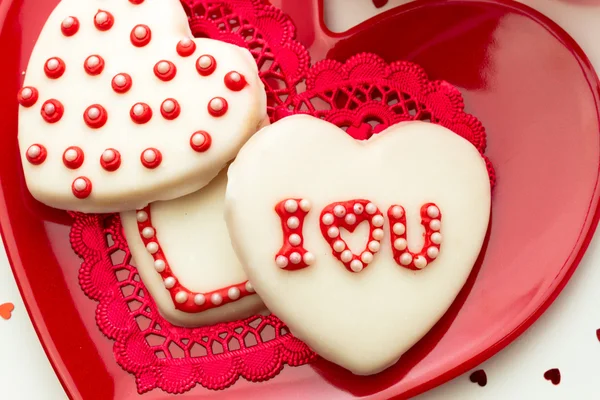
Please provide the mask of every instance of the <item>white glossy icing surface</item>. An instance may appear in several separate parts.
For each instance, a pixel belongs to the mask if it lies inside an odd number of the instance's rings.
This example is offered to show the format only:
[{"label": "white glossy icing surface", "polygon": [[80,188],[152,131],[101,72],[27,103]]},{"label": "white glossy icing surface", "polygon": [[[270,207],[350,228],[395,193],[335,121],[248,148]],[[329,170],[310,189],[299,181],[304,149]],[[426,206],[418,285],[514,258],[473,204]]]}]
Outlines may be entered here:
[{"label": "white glossy icing surface", "polygon": [[[355,141],[334,125],[309,116],[297,116],[284,119],[257,133],[243,148],[230,168],[226,200],[226,219],[234,248],[256,289],[269,309],[286,323],[292,332],[325,358],[359,374],[373,374],[391,365],[426,333],[446,311],[464,284],[480,251],[488,225],[490,209],[490,184],[484,160],[472,145],[447,129],[431,124],[415,122],[396,125],[364,142]],[[366,269],[358,273],[349,272],[332,254],[332,250],[320,232],[320,211],[330,203],[354,199],[369,199],[384,213],[394,204],[402,205],[407,213],[408,246],[418,252],[423,242],[420,209],[423,204],[434,202],[439,206],[443,217],[443,243],[436,260],[419,272],[400,267],[392,258],[389,223],[386,215],[380,249]],[[313,206],[304,223],[304,247],[316,257],[313,265],[297,272],[279,269],[274,258],[283,243],[281,225],[273,206],[286,198],[302,198],[310,200]],[[351,245],[365,248],[367,235],[364,230]]]},{"label": "white glossy icing surface", "polygon": [[[266,95],[251,54],[240,47],[207,39],[193,39],[197,46],[193,56],[181,57],[176,50],[178,42],[191,36],[186,15],[178,0],[145,1],[137,6],[126,0],[63,0],[52,13],[39,37],[30,60],[23,87],[35,87],[39,92],[39,100],[31,107],[19,107],[19,141],[27,185],[34,197],[52,207],[87,212],[112,212],[141,208],[153,201],[168,200],[194,192],[211,181],[255,131],[266,115]],[[106,110],[109,118],[103,127],[95,130],[87,126],[83,118],[86,107],[100,103]],[[54,124],[47,123],[40,114],[41,106],[49,99],[58,99],[64,106],[64,116]],[[80,168],[73,170],[63,164],[62,155],[69,146],[79,146],[85,154],[85,160]],[[123,161],[115,172],[108,172],[99,164],[103,153],[110,148],[118,150]],[[151,41],[145,47],[134,47],[129,36],[138,24],[147,25],[151,31]],[[211,148],[204,152],[194,151],[189,142],[195,131],[206,130],[212,137]],[[143,125],[134,123],[130,114],[134,105],[140,102],[148,104],[153,112],[151,120]],[[172,62],[177,67],[177,75],[170,81],[164,82],[155,75],[154,68],[162,59]],[[49,79],[44,72],[44,65],[55,56],[65,61],[66,69],[61,78]],[[34,144],[41,144],[48,150],[47,159],[40,165],[32,165],[25,157],[28,148]],[[91,194],[85,199],[75,198],[71,184],[80,176],[88,177],[92,184]],[[146,168],[139,159],[146,148],[157,148],[162,154],[162,161],[156,169]],[[213,55],[217,64],[216,70],[208,76],[200,76],[195,63],[202,54]],[[240,91],[229,90],[223,79],[229,71],[236,71],[244,75],[248,85]],[[181,105],[181,113],[175,120],[168,120],[161,115],[161,106],[167,98],[174,98]],[[105,61],[104,72],[94,77],[85,72],[84,63],[91,55],[99,55]],[[106,31],[99,31],[93,23],[99,9],[109,11],[114,17],[114,26]],[[133,84],[127,93],[119,94],[112,89],[113,77],[125,72],[131,76]],[[221,117],[211,116],[208,111],[209,102],[215,97],[222,97],[227,101],[228,111]],[[61,31],[61,23],[70,16],[76,17],[80,25],[78,33],[66,38]],[[125,83],[121,75],[114,80],[117,85]],[[26,89],[22,95],[31,97],[30,91]],[[160,63],[156,70],[164,70]]]},{"label": "white glossy icing surface", "polygon": [[[156,236],[174,274],[181,283],[190,290],[201,293],[209,292],[243,282],[248,279],[239,262],[232,248],[223,216],[224,200],[227,178],[225,169],[208,186],[192,194],[170,201],[152,203],[150,207],[151,211],[152,224],[156,230]],[[185,326],[198,326],[242,318],[252,315],[264,308],[259,296],[255,294],[226,305],[197,313],[185,313],[176,309],[172,299],[156,269],[155,262],[141,240],[135,212],[126,212],[121,214],[126,238],[142,280],[157,304],[162,315],[173,323]]]}]

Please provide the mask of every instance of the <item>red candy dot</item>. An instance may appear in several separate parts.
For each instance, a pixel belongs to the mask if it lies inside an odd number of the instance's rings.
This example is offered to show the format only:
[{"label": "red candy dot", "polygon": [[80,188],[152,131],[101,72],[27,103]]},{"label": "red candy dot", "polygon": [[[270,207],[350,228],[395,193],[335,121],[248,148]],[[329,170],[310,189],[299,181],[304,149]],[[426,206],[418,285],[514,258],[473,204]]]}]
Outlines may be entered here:
[{"label": "red candy dot", "polygon": [[131,89],[132,85],[132,79],[130,75],[126,73],[118,73],[112,80],[112,87],[115,92],[120,93],[125,93]]},{"label": "red candy dot", "polygon": [[98,104],[95,104],[88,107],[85,111],[83,117],[85,122],[90,128],[94,129],[98,129],[104,126],[107,121],[108,116],[105,108]]},{"label": "red candy dot", "polygon": [[79,21],[76,17],[70,16],[66,18],[65,18],[61,24],[61,30],[64,36],[68,37],[72,36],[78,32],[80,25]]},{"label": "red candy dot", "polygon": [[157,63],[154,68],[154,73],[160,80],[165,81],[169,81],[173,79],[177,73],[177,69],[175,65],[170,61],[162,60]]},{"label": "red candy dot", "polygon": [[224,98],[220,97],[215,97],[209,101],[208,107],[208,111],[212,116],[217,117],[223,116],[227,111],[228,109],[228,104],[226,100]]},{"label": "red candy dot", "polygon": [[106,31],[112,28],[114,24],[114,17],[109,11],[99,10],[96,14],[94,18],[94,23],[97,29],[101,31]]},{"label": "red candy dot", "polygon": [[132,30],[130,35],[130,39],[133,45],[137,47],[143,47],[147,45],[151,40],[152,35],[151,30],[147,25],[136,25]]},{"label": "red candy dot", "polygon": [[162,160],[162,156],[161,152],[157,149],[153,148],[148,148],[142,152],[140,159],[142,163],[146,168],[151,169],[157,168],[161,164]]},{"label": "red candy dot", "polygon": [[24,87],[18,92],[17,99],[20,105],[27,108],[33,106],[37,101],[39,97],[39,91],[33,87]]},{"label": "red candy dot", "polygon": [[176,47],[178,54],[182,57],[188,57],[192,55],[195,51],[196,49],[196,43],[192,40],[189,38],[183,38],[177,45],[177,49]]},{"label": "red candy dot", "polygon": [[55,123],[59,121],[62,117],[64,113],[64,108],[61,102],[55,99],[48,100],[42,105],[41,114],[44,120],[49,123]]},{"label": "red candy dot", "polygon": [[102,154],[100,158],[100,163],[102,167],[107,171],[112,172],[116,170],[120,167],[121,163],[121,155],[116,149],[110,148],[105,150]]},{"label": "red candy dot", "polygon": [[131,108],[130,115],[133,121],[138,124],[142,124],[147,123],[151,119],[153,114],[151,109],[148,104],[144,103],[137,103]]},{"label": "red candy dot", "polygon": [[80,199],[85,199],[91,194],[92,190],[92,183],[88,178],[84,177],[78,177],[73,181],[72,186],[72,191],[75,196]]},{"label": "red candy dot", "polygon": [[95,76],[101,74],[105,66],[104,60],[101,56],[97,55],[91,55],[85,60],[84,64],[84,68],[86,72],[90,75]]},{"label": "red candy dot", "polygon": [[139,5],[143,3],[145,1],[143,0],[129,0],[130,2],[131,3],[135,5]]},{"label": "red candy dot", "polygon": [[47,77],[51,79],[57,79],[61,77],[64,73],[66,69],[66,66],[63,60],[57,57],[53,57],[48,59],[44,65],[44,71]]},{"label": "red candy dot", "polygon": [[225,75],[224,82],[227,88],[233,91],[241,91],[247,84],[245,77],[241,74],[235,71],[231,71]]},{"label": "red candy dot", "polygon": [[26,157],[29,162],[34,165],[38,165],[42,164],[45,160],[47,156],[47,150],[43,145],[39,144],[35,144],[30,146],[26,152]]},{"label": "red candy dot", "polygon": [[191,135],[190,141],[190,145],[194,151],[199,152],[205,152],[211,147],[212,141],[211,135],[205,131],[198,131]]},{"label": "red candy dot", "polygon": [[196,68],[200,75],[204,76],[208,76],[212,74],[215,70],[217,65],[215,58],[209,55],[203,55],[198,58],[196,64]]},{"label": "red candy dot", "polygon": [[175,99],[169,98],[164,101],[161,106],[161,113],[164,118],[168,120],[172,120],[178,117],[181,111],[180,105]]},{"label": "red candy dot", "polygon": [[75,146],[67,148],[63,154],[63,162],[67,168],[72,169],[78,169],[83,164],[84,160],[84,154],[81,148]]}]

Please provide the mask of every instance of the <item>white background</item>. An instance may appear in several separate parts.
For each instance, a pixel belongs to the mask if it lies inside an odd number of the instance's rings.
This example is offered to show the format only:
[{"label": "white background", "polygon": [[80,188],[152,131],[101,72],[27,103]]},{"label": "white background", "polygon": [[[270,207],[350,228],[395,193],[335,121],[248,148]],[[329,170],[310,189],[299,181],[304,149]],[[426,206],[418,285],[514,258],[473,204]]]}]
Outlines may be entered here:
[{"label": "white background", "polygon": [[[530,329],[511,345],[479,367],[487,371],[488,383],[484,388],[468,381],[469,373],[419,397],[419,400],[460,399],[595,399],[600,398],[600,343],[595,335],[600,326],[600,235],[593,241],[584,259],[566,288],[552,306]],[[2,248],[0,252],[0,303],[11,302],[15,304],[13,316],[8,322],[0,318],[0,399],[62,400],[66,397],[44,353],[25,310]],[[600,0],[522,0],[556,21],[574,37],[587,53],[598,71],[600,71]],[[326,0],[328,23],[333,31],[342,31],[378,13],[411,0],[390,0],[386,7],[376,10],[370,0]],[[550,368],[560,368],[562,382],[556,386],[544,379],[543,373]]]}]

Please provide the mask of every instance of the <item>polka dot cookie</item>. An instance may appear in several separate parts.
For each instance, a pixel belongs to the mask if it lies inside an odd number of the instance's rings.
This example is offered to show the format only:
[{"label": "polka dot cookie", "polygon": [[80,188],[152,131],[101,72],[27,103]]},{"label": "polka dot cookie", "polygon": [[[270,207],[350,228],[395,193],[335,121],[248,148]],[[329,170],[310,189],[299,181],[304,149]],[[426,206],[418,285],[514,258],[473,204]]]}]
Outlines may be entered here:
[{"label": "polka dot cookie", "polygon": [[19,141],[26,181],[30,191],[36,199],[52,207],[85,212],[113,212],[139,209],[154,201],[173,199],[193,192],[208,184],[266,119],[266,95],[251,54],[246,49],[213,40],[192,38],[186,15],[178,0],[145,1],[135,0],[63,0],[49,17],[39,37],[29,63],[24,84],[18,94],[19,110]]}]

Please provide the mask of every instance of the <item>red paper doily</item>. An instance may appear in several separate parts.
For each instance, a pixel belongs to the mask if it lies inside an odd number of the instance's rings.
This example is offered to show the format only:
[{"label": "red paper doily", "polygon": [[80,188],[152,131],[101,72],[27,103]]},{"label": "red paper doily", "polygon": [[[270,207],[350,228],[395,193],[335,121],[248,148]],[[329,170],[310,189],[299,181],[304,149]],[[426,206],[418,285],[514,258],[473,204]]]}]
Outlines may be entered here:
[{"label": "red paper doily", "polygon": [[248,49],[256,60],[261,78],[266,87],[268,111],[270,117],[275,108],[287,104],[296,93],[296,86],[306,76],[310,63],[310,57],[306,48],[295,40],[296,29],[291,20],[276,7],[266,4],[261,0],[226,0],[222,1],[190,0],[181,0],[190,18],[190,25],[194,36],[211,38],[234,44]]},{"label": "red paper doily", "polygon": [[404,61],[399,61],[389,64],[375,54],[362,53],[352,57],[345,63],[327,59],[317,63],[309,70],[306,80],[306,91],[292,98],[287,105],[279,107],[274,114],[276,120],[291,114],[307,113],[332,123],[344,129],[355,139],[364,140],[398,122],[419,120],[439,124],[453,131],[473,144],[486,160],[492,188],[496,179],[492,165],[484,154],[486,143],[486,135],[484,127],[478,119],[464,111],[464,101],[458,89],[444,81],[429,81],[424,70],[416,64]]},{"label": "red paper doily", "polygon": [[[122,368],[134,375],[140,394],[158,388],[170,393],[183,393],[198,384],[210,389],[225,389],[241,377],[254,382],[266,380],[278,374],[285,364],[297,366],[310,362],[317,356],[303,343],[292,336],[282,322],[274,316],[256,316],[245,320],[194,329],[176,327],[162,318],[133,266],[118,215],[87,215],[73,212],[74,221],[70,238],[73,249],[83,260],[79,275],[80,284],[86,295],[97,302],[96,320],[99,328],[107,337],[115,341],[114,352],[116,360]],[[308,70],[310,60],[306,49],[294,39],[295,26],[281,11],[258,0],[233,0],[225,1],[183,0],[194,34],[201,37],[208,37],[244,46],[250,50],[257,62],[261,77],[267,89],[270,116],[272,121],[294,113],[311,113],[344,128],[356,139],[365,139],[395,123],[408,120],[431,121],[447,127],[470,141],[483,153],[485,146],[485,131],[477,119],[465,113],[463,101],[459,91],[445,82],[430,82],[422,69],[414,64],[399,62],[388,65],[375,55],[361,54],[342,64],[336,61],[324,60]],[[298,95],[295,87],[306,78],[306,91]],[[493,170],[488,162],[492,185],[494,181]]]},{"label": "red paper doily", "polygon": [[135,375],[138,391],[142,393],[158,388],[170,393],[183,393],[198,384],[210,389],[225,389],[241,377],[254,382],[266,380],[278,374],[285,364],[296,366],[305,364],[315,357],[305,344],[292,336],[282,322],[274,316],[256,316],[240,321],[193,329],[174,326],[161,317],[154,302],[141,281],[135,267],[131,265],[131,255],[122,232],[122,227],[118,215],[91,215],[72,213],[75,221],[71,229],[70,240],[75,252],[84,260],[79,273],[79,282],[86,295],[99,303],[96,312],[96,323],[108,338],[115,340],[114,351],[116,360],[123,369]]}]

